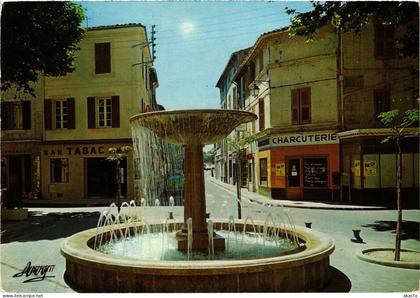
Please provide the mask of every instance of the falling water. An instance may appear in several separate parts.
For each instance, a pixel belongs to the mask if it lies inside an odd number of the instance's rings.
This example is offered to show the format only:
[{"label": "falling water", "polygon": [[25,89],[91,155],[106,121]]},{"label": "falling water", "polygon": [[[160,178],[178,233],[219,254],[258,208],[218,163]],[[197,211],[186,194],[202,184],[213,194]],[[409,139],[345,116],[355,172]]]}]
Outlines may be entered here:
[{"label": "falling water", "polygon": [[214,257],[214,240],[213,236],[214,236],[213,224],[212,220],[209,220],[207,224],[208,234],[208,245],[209,255],[209,259],[213,259]]},{"label": "falling water", "polygon": [[187,256],[188,254],[188,259],[189,261],[192,253],[193,233],[192,228],[192,219],[191,217],[187,219],[187,232],[188,246],[187,251],[188,249]]},{"label": "falling water", "polygon": [[184,150],[182,146],[167,143],[147,128],[141,126],[133,123],[132,126],[134,161],[134,168],[135,188],[137,192],[134,196],[145,198],[148,206],[156,205],[156,200],[158,200],[160,205],[165,206],[170,204],[166,201],[170,195],[174,198],[174,204],[183,205],[183,187],[184,179],[183,170]]}]

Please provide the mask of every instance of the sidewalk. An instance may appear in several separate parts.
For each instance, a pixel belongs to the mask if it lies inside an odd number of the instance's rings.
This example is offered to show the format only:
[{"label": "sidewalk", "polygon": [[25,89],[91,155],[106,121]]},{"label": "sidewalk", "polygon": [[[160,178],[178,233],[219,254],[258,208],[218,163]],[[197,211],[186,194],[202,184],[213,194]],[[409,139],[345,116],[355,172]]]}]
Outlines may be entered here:
[{"label": "sidewalk", "polygon": [[[370,206],[352,205],[348,203],[336,201],[322,202],[301,201],[279,200],[275,200],[257,193],[248,191],[249,190],[245,188],[241,188],[241,196],[246,199],[255,202],[262,204],[269,204],[273,206],[280,206],[292,208],[322,209],[328,209],[351,210],[380,210],[387,209],[386,207],[378,206]],[[237,193],[236,185],[227,184],[218,180],[214,177],[209,177],[209,180],[213,183],[235,194]]]}]

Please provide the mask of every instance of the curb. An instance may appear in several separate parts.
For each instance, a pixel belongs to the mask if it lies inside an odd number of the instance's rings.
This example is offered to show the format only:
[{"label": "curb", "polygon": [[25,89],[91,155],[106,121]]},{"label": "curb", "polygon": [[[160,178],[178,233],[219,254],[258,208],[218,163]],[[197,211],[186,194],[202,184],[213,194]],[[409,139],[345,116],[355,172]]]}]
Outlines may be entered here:
[{"label": "curb", "polygon": [[[389,250],[393,251],[395,249],[391,248],[368,248],[370,249],[365,249],[357,253],[357,257],[362,260],[368,262],[377,264],[385,266],[401,268],[410,269],[420,269],[420,261],[419,263],[413,262],[404,262],[398,261],[384,260],[378,259],[371,257],[370,257],[365,253],[376,251],[384,251]],[[405,249],[401,249],[401,252],[414,252],[420,254],[420,251]]]},{"label": "curb", "polygon": [[[303,206],[291,204],[282,204],[275,202],[274,204],[269,201],[275,201],[267,198],[267,201],[262,201],[254,199],[251,198],[246,195],[242,194],[242,196],[248,199],[249,201],[258,203],[262,205],[265,204],[271,204],[271,206],[280,207],[294,208],[309,209],[313,209],[336,210],[351,210],[355,211],[374,210],[385,210],[389,209],[389,208],[377,206],[362,206],[358,207],[342,206],[344,207],[338,206],[324,206],[326,207],[318,206]],[[236,195],[236,192],[233,191],[228,187],[217,181],[214,181],[214,179],[210,179],[210,182],[230,192],[231,193]]]}]

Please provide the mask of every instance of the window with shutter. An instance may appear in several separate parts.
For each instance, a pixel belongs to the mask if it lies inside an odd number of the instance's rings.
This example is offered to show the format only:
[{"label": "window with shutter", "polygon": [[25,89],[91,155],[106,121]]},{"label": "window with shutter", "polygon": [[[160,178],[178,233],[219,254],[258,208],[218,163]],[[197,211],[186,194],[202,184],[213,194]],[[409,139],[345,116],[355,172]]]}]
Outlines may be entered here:
[{"label": "window with shutter", "polygon": [[120,127],[120,115],[119,96],[113,96],[109,97],[88,97],[88,128],[116,128]]},{"label": "window with shutter", "polygon": [[75,129],[75,99],[73,98],[67,98],[67,103],[68,121],[67,128],[70,129]]},{"label": "window with shutter", "polygon": [[32,129],[31,128],[31,102],[29,101],[22,101],[22,128],[26,130]]},{"label": "window with shutter", "polygon": [[300,90],[300,122],[301,124],[305,124],[310,123],[311,117],[311,107],[310,92],[310,88],[304,88]]},{"label": "window with shutter", "polygon": [[390,93],[389,89],[385,88],[380,88],[382,89],[375,89],[374,92],[374,97],[375,113],[375,117],[377,120],[377,116],[382,112],[386,112],[390,110]]},{"label": "window with shutter", "polygon": [[44,102],[44,120],[45,130],[51,130],[52,128],[52,100],[50,99],[45,99]]},{"label": "window with shutter", "polygon": [[10,112],[9,109],[9,104],[6,102],[1,102],[1,130],[7,130],[9,129],[8,124],[9,122],[8,117]]},{"label": "window with shutter", "polygon": [[87,99],[87,103],[88,121],[88,127],[89,129],[96,128],[96,124],[95,101],[96,101],[95,97],[88,97]]},{"label": "window with shutter", "polygon": [[299,124],[300,115],[299,114],[299,90],[297,89],[293,90],[292,91],[292,101],[291,105],[292,115],[292,124]]},{"label": "window with shutter", "polygon": [[382,59],[387,59],[395,57],[396,51],[394,39],[394,28],[392,25],[388,25],[376,24],[374,27],[374,54],[375,58]]},{"label": "window with shutter", "polygon": [[120,109],[119,100],[119,96],[113,96],[111,97],[112,109],[112,127],[116,128],[120,127]]},{"label": "window with shutter", "polygon": [[259,111],[259,131],[263,131],[265,128],[265,112],[264,103],[264,99],[259,99],[258,109]]},{"label": "window with shutter", "polygon": [[108,42],[106,43],[96,43],[95,46],[95,72],[96,74],[109,73],[111,72],[111,50],[110,43]]},{"label": "window with shutter", "polygon": [[293,89],[291,96],[292,96],[291,101],[291,109],[292,115],[291,114],[292,124],[307,124],[311,122],[311,88],[301,88],[299,89]]}]

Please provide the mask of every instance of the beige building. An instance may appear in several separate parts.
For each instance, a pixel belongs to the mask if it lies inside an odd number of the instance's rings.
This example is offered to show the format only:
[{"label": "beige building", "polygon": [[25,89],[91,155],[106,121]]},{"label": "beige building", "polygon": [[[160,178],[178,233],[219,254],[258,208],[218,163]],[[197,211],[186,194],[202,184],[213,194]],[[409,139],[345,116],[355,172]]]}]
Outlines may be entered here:
[{"label": "beige building", "polygon": [[[339,200],[365,202],[370,198],[376,198],[384,204],[390,203],[392,197],[388,195],[395,191],[395,158],[391,146],[383,146],[380,142],[387,132],[376,118],[380,112],[396,108],[403,111],[415,107],[418,96],[418,77],[412,74],[418,72],[418,59],[399,59],[390,48],[390,42],[396,34],[403,34],[404,27],[392,33],[388,28],[370,23],[359,35],[347,33],[340,36],[327,26],[318,31],[315,42],[307,43],[300,37],[289,38],[287,28],[264,33],[259,37],[239,67],[233,79],[238,87],[238,99],[245,102],[245,109],[258,115],[260,119],[247,125],[247,129],[257,137],[257,141],[248,148],[248,164],[249,174],[254,174],[256,183],[248,186],[270,197],[282,199]],[[414,199],[418,190],[418,139],[407,140],[404,156],[406,175],[404,185],[407,195]],[[355,170],[356,165],[366,165],[375,165],[375,171]]]},{"label": "beige building", "polygon": [[[112,198],[116,195],[115,164],[106,160],[109,148],[132,145],[129,118],[136,114],[157,109],[155,91],[158,83],[156,73],[152,67],[152,60],[145,26],[138,24],[124,25],[108,26],[89,28],[80,44],[80,49],[75,56],[75,71],[63,77],[47,77],[40,81],[40,91],[31,103],[33,109],[32,114],[39,113],[32,119],[35,124],[33,128],[37,128],[38,143],[37,152],[40,162],[39,170],[40,182],[39,192],[44,200],[82,201],[88,198]],[[122,195],[132,199],[134,195],[134,179],[132,154],[130,153],[122,160]],[[1,138],[14,134],[21,141],[25,141],[27,137],[15,131],[5,131]],[[13,176],[14,172],[9,169],[5,175]],[[2,147],[2,155],[8,157]],[[36,190],[32,184],[32,191]]]}]

